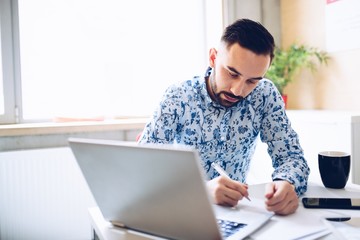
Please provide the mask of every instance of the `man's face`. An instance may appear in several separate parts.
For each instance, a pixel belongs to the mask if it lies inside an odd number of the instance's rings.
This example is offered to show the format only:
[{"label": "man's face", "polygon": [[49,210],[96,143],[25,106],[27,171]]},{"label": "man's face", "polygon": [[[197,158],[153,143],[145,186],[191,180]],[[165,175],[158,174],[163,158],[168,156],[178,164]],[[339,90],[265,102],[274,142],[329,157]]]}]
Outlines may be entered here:
[{"label": "man's face", "polygon": [[258,55],[249,50],[242,47],[238,44],[234,44],[227,48],[223,43],[218,50],[215,49],[211,49],[209,55],[210,67],[214,69],[209,77],[209,85],[210,89],[208,89],[210,96],[220,104],[225,107],[231,107],[251,93],[253,89],[257,86],[258,82],[262,79],[270,65],[270,55]]}]

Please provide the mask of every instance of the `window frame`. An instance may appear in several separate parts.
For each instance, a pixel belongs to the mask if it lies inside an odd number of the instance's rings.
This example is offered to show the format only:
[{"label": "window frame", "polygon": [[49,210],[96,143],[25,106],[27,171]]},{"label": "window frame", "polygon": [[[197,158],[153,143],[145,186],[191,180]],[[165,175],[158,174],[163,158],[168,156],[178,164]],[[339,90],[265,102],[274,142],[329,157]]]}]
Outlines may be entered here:
[{"label": "window frame", "polygon": [[16,59],[19,59],[14,55],[19,52],[15,46],[16,40],[17,35],[18,37],[18,31],[16,34],[16,29],[14,21],[16,19],[16,15],[17,11],[13,11],[17,8],[17,0],[14,1],[10,0],[0,0],[0,22],[1,36],[2,70],[3,77],[4,99],[4,114],[0,116],[0,124],[15,123],[19,122],[18,115],[18,111],[16,106],[18,106],[15,88],[19,81],[16,70],[19,67],[17,63]]}]

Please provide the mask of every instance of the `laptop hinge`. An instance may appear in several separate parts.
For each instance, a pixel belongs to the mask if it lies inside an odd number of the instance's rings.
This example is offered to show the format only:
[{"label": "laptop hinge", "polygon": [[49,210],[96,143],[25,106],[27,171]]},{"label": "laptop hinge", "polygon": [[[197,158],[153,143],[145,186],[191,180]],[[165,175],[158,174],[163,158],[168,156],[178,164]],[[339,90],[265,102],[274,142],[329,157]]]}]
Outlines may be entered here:
[{"label": "laptop hinge", "polygon": [[113,220],[109,222],[111,223],[111,224],[118,227],[125,228],[125,224],[121,223],[122,222],[114,221]]}]

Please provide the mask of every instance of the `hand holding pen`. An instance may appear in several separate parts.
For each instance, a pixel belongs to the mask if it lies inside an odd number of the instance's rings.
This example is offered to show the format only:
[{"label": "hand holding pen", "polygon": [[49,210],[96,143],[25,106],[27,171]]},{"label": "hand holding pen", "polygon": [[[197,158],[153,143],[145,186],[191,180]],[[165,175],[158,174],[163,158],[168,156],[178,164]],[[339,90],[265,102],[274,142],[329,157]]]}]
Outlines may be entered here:
[{"label": "hand holding pen", "polygon": [[[242,185],[240,186],[235,186],[237,191],[241,194],[241,196],[245,197],[247,200],[251,201],[249,197],[248,196],[247,187],[248,186],[238,182],[237,183]],[[227,173],[224,169],[222,169],[220,165],[214,162],[211,165],[220,175],[225,177],[229,179],[231,179]],[[235,190],[233,188],[233,187],[230,187],[231,191]],[[229,193],[223,193],[229,195],[230,198],[230,190]],[[237,200],[236,199],[232,199],[235,200]],[[228,185],[227,187],[229,187]],[[232,197],[234,198],[234,196]]]}]

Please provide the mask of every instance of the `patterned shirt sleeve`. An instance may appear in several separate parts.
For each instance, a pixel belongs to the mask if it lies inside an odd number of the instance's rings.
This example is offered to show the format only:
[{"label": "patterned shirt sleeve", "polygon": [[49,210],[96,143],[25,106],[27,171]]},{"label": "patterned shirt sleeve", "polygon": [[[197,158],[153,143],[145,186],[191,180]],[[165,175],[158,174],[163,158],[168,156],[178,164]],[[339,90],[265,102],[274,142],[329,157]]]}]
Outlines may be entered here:
[{"label": "patterned shirt sleeve", "polygon": [[292,128],[291,123],[286,114],[283,104],[274,104],[274,102],[282,102],[280,93],[275,88],[271,95],[277,101],[270,101],[265,108],[264,115],[261,126],[260,133],[261,140],[268,144],[268,152],[271,157],[274,170],[272,177],[273,180],[286,180],[294,185],[298,196],[307,191],[307,181],[310,170],[304,157],[303,150],[301,147],[297,133]]},{"label": "patterned shirt sleeve", "polygon": [[181,127],[179,120],[181,113],[182,100],[179,94],[173,94],[179,90],[181,93],[181,88],[175,86],[175,85],[170,87],[166,90],[160,103],[157,108],[154,112],[152,117],[145,127],[142,137],[140,140],[141,143],[151,143],[170,144],[174,143],[176,133]]}]

